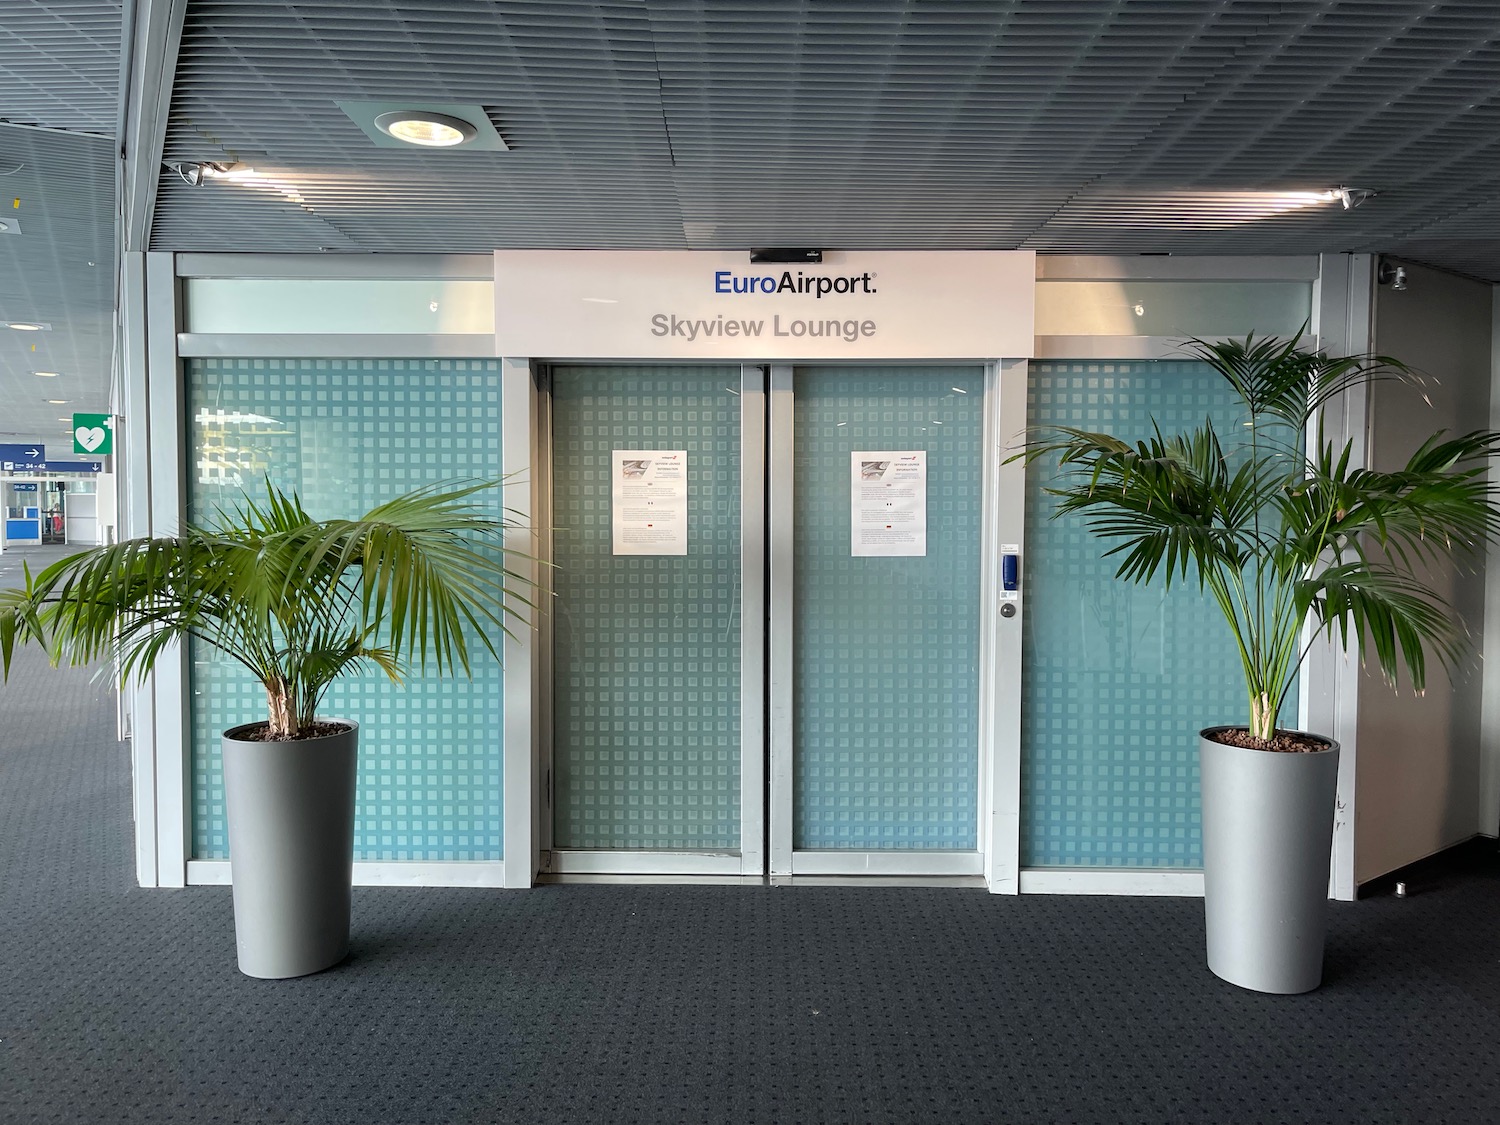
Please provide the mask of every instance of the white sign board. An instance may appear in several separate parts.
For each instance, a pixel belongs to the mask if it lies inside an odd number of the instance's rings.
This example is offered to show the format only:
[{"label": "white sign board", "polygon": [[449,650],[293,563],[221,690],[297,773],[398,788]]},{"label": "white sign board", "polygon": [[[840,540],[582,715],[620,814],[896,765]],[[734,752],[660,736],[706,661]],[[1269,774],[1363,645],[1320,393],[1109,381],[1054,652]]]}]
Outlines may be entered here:
[{"label": "white sign board", "polygon": [[927,496],[926,478],[927,451],[853,451],[851,455],[851,554],[855,557],[920,557],[926,555]]},{"label": "white sign board", "polygon": [[654,556],[684,556],[688,553],[687,532],[687,452],[682,450],[613,450],[611,467],[613,554],[619,555]]},{"label": "white sign board", "polygon": [[497,251],[495,255],[496,355],[560,359],[798,360],[989,359],[1029,357],[1033,353],[1034,253],[1029,251],[916,252],[825,252],[822,264],[752,264],[746,251]]}]

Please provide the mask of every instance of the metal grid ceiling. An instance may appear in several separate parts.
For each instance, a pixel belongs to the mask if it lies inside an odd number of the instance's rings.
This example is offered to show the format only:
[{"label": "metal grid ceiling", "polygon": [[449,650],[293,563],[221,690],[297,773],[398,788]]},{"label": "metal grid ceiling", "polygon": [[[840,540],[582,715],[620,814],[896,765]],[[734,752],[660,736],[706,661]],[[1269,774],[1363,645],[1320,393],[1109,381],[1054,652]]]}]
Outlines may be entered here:
[{"label": "metal grid ceiling", "polygon": [[[1490,0],[1268,2],[1264,0],[847,0],[539,2],[261,2],[194,0],[188,10],[167,144],[169,161],[246,161],[265,176],[259,184],[167,182],[159,203],[154,245],[168,249],[477,251],[499,246],[732,248],[775,243],[848,247],[1033,248],[1062,251],[1306,252],[1313,249],[1397,251],[1479,276],[1500,280],[1500,209],[1491,187],[1500,169],[1500,3]],[[375,148],[332,102],[393,97],[482,104],[512,152],[410,152]],[[1380,194],[1350,213],[1329,206],[1294,210],[1256,193],[1343,185]]]},{"label": "metal grid ceiling", "polygon": [[5,0],[0,31],[0,122],[113,136],[116,130],[121,38],[121,2],[112,0]]},{"label": "metal grid ceiling", "polygon": [[[114,298],[114,161],[112,141],[117,129],[122,3],[93,0],[6,0],[0,22],[0,220],[10,228],[0,234],[0,321],[38,321],[52,325],[46,332],[22,333],[0,328],[0,443],[45,441],[51,454],[73,448],[60,415],[107,409]],[[57,378],[37,379],[35,370],[60,372]]]},{"label": "metal grid ceiling", "polygon": [[[60,417],[76,411],[106,411],[111,356],[114,294],[114,164],[111,140],[0,125],[0,219],[13,229],[0,235],[0,321],[38,321],[51,326],[47,331],[21,332],[0,328],[0,443],[44,440],[52,453],[73,448]],[[59,372],[56,378],[37,378],[36,370]],[[68,400],[62,405],[48,404],[47,399]]]}]

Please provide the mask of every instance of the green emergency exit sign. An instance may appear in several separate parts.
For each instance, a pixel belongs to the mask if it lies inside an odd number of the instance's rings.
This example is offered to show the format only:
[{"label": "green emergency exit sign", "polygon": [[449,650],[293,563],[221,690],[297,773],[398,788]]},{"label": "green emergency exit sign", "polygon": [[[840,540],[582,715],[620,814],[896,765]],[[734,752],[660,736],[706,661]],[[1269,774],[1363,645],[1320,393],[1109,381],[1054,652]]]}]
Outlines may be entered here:
[{"label": "green emergency exit sign", "polygon": [[110,414],[74,413],[73,422],[74,452],[99,456],[112,455],[113,419]]}]

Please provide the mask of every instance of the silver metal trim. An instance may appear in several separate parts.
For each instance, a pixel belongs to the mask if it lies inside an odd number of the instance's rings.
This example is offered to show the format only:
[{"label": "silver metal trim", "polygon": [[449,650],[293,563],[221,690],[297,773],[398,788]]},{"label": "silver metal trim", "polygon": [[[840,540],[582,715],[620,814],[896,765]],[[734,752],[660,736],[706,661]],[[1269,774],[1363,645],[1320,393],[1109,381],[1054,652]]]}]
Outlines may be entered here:
[{"label": "silver metal trim", "polygon": [[[540,858],[539,824],[538,747],[535,719],[540,693],[540,673],[536,654],[539,623],[534,618],[528,630],[515,625],[503,644],[504,696],[502,759],[503,782],[505,885],[511,888],[530,888]],[[536,398],[530,360],[510,357],[502,360],[502,471],[506,477],[527,482],[511,490],[505,501],[522,525],[505,534],[504,550],[515,553],[507,565],[537,583],[540,565],[532,528],[538,506],[535,485]]]},{"label": "silver metal trim", "polygon": [[766,371],[761,365],[742,365],[740,386],[741,538],[741,841],[740,874],[760,876],[766,872],[766,719],[765,712],[766,620],[765,562],[766,534],[765,478],[766,420]]},{"label": "silver metal trim", "polygon": [[539,870],[544,870],[553,845],[555,684],[554,673],[555,646],[554,581],[555,539],[553,440],[553,405],[550,370],[546,364],[533,362],[532,371],[536,417],[532,462],[536,505],[533,512],[534,548],[537,558],[536,600],[538,607],[536,642],[537,708],[534,714],[536,751],[536,815],[538,819],[534,835],[539,851]]},{"label": "silver metal trim", "polygon": [[[1500,834],[1500,660],[1492,655],[1500,653],[1500,543],[1492,542],[1487,552],[1485,565],[1484,628],[1481,643],[1481,652],[1492,654],[1491,659],[1485,660],[1480,674],[1481,692],[1478,831],[1489,836]],[[1500,430],[1500,331],[1495,330],[1500,324],[1500,285],[1492,288],[1490,410],[1489,427]],[[1492,464],[1489,478],[1493,486],[1500,480],[1500,464]]]},{"label": "silver metal trim", "polygon": [[[1021,712],[1026,590],[1025,511],[1025,467],[1021,462],[1006,463],[1006,458],[1024,439],[1027,422],[1029,365],[1026,360],[1009,360],[990,367],[986,380],[985,492],[984,557],[981,629],[981,676],[989,711],[981,727],[981,759],[988,765],[980,798],[989,815],[982,827],[988,885],[993,893],[1018,894],[1021,804]],[[1020,556],[1020,597],[1009,603],[1017,610],[1011,618],[1000,617],[1000,569],[1001,543],[1017,544]]]},{"label": "silver metal trim", "polygon": [[[1305,661],[1299,686],[1298,727],[1332,737],[1341,747],[1330,878],[1330,897],[1350,902],[1356,897],[1357,795],[1359,660],[1349,658],[1333,639],[1318,640]],[[1375,263],[1372,255],[1323,254],[1321,275],[1314,287],[1312,330],[1319,346],[1334,354],[1368,353],[1373,341],[1373,294]],[[1352,462],[1357,465],[1368,464],[1368,388],[1363,385],[1352,388],[1321,412],[1325,439],[1340,444],[1347,440],[1353,441]],[[1309,443],[1316,440],[1316,432],[1309,434]]]},{"label": "silver metal trim", "polygon": [[[1190,341],[1188,336],[1168,336],[1046,335],[1036,337],[1033,354],[1036,359],[1069,360],[1139,360],[1184,359],[1184,346]],[[1203,339],[1217,341],[1227,337],[1209,336]]]},{"label": "silver metal trim", "polygon": [[178,352],[184,357],[283,358],[495,358],[495,337],[491,334],[464,334],[440,335],[409,333],[365,334],[185,333],[178,335]]},{"label": "silver metal trim", "polygon": [[[151,459],[147,374],[148,366],[146,254],[132,251],[123,254],[120,293],[122,332],[119,359],[121,364],[123,392],[116,433],[121,509],[117,516],[121,539],[150,535]],[[159,886],[159,822],[156,793],[157,761],[154,688],[149,682],[127,688],[121,693],[127,701],[131,734],[132,783],[135,829],[136,875],[141,887]]]},{"label": "silver metal trim", "polygon": [[1025,868],[1019,874],[1019,891],[1024,894],[1117,895],[1176,897],[1203,897],[1203,873],[1193,870],[1128,868],[1116,869],[1084,868]]},{"label": "silver metal trim", "polygon": [[118,184],[121,234],[117,244],[126,253],[143,252],[148,247],[162,165],[169,113],[187,0],[140,0],[126,6],[129,34],[122,47],[122,127],[119,138],[123,166]]},{"label": "silver metal trim", "polygon": [[762,876],[722,875],[692,875],[617,873],[568,873],[564,874],[548,874],[538,879],[538,883],[552,885],[677,885],[722,886],[763,885],[765,881]]},{"label": "silver metal trim", "polygon": [[[176,535],[186,514],[186,475],[191,465],[182,367],[175,349],[175,333],[180,321],[180,303],[170,253],[145,254],[146,386],[149,441],[149,535]],[[186,645],[177,647],[177,659],[158,659],[150,681],[154,699],[153,741],[155,745],[157,830],[157,886],[185,887],[192,828],[189,701],[190,675]]]},{"label": "silver metal trim", "polygon": [[494,258],[492,254],[262,254],[183,253],[177,256],[177,274],[181,278],[394,280],[398,279],[493,280]]},{"label": "silver metal trim", "polygon": [[578,874],[704,876],[732,876],[737,879],[743,875],[741,855],[733,853],[674,851],[579,850],[561,849],[552,851],[551,875]]},{"label": "silver metal trim", "polygon": [[769,515],[769,599],[768,722],[770,775],[768,788],[769,848],[769,872],[772,876],[793,875],[794,769],[794,645],[795,611],[793,591],[794,479],[794,410],[792,365],[778,363],[770,366],[768,469]]},{"label": "silver metal trim", "polygon": [[984,874],[985,858],[980,851],[896,850],[839,851],[825,850],[796,850],[792,859],[792,875],[900,876],[950,876],[957,875],[978,876]]}]

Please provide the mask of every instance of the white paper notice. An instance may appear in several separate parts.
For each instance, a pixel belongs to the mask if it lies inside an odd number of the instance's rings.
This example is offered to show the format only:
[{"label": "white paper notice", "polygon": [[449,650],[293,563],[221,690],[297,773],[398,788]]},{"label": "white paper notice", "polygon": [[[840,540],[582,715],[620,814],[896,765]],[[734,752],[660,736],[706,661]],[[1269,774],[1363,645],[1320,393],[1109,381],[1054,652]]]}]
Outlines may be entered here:
[{"label": "white paper notice", "polygon": [[927,451],[856,451],[851,453],[851,554],[855,557],[920,557],[926,554],[927,495],[926,481]]},{"label": "white paper notice", "polygon": [[612,455],[612,507],[613,555],[684,556],[688,553],[687,530],[687,455],[685,450],[613,450]]}]

